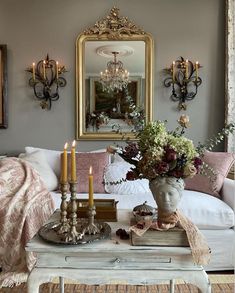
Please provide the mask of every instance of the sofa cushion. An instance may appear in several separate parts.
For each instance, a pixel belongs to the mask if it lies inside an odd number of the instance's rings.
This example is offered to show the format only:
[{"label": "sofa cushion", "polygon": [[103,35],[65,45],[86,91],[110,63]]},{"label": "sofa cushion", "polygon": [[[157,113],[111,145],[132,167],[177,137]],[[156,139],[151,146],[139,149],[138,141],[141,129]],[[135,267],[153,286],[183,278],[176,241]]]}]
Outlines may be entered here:
[{"label": "sofa cushion", "polygon": [[44,152],[40,151],[35,151],[29,154],[22,154],[18,157],[21,159],[28,162],[39,174],[42,180],[49,191],[56,190],[58,186],[58,180],[56,175],[48,163],[45,155]]},{"label": "sofa cushion", "polygon": [[[232,209],[226,203],[219,199],[203,193],[192,191],[184,190],[183,195],[181,201],[179,205],[179,210],[196,225],[201,229],[208,230],[228,229],[234,226],[234,213]],[[149,205],[156,207],[156,204],[151,193],[147,193],[127,194],[94,194],[94,198],[101,198],[114,199],[118,201],[117,208],[120,209],[126,209],[131,210],[137,205],[143,204],[146,200]],[[58,194],[53,193],[53,197],[58,208],[60,207],[61,198]],[[79,194],[78,197],[81,198],[87,198],[87,194]]]},{"label": "sofa cushion", "polygon": [[[62,151],[46,149],[34,147],[28,146],[26,146],[25,149],[26,154],[29,153],[31,153],[39,150],[44,152],[45,155],[49,164],[55,173],[58,178],[60,178],[60,156],[62,152]],[[105,149],[98,149],[96,150],[90,151],[90,153],[97,153],[104,152],[107,150]],[[109,153],[109,159],[111,162],[111,156]]]},{"label": "sofa cushion", "polygon": [[52,150],[40,148],[28,146],[26,146],[25,149],[26,154],[29,154],[36,151],[42,151],[45,155],[48,163],[55,173],[58,178],[59,178],[60,174],[60,156],[62,151]]},{"label": "sofa cushion", "polygon": [[[77,188],[77,192],[84,192],[88,193],[88,175],[90,166],[92,166],[93,172],[93,188],[95,193],[103,193],[105,192],[104,183],[104,171],[105,167],[109,164],[109,154],[106,152],[98,152],[94,153],[88,152],[90,153],[76,153],[76,164],[77,182],[78,180]],[[70,152],[68,155],[68,172],[70,178]]]},{"label": "sofa cushion", "polygon": [[202,229],[226,229],[234,226],[234,213],[231,207],[229,207],[226,203],[221,200],[217,198],[204,193],[194,191],[184,190],[182,198],[179,205],[179,210],[181,210],[185,216],[189,218],[192,222]]},{"label": "sofa cushion", "polygon": [[231,167],[234,162],[235,158],[234,154],[230,153],[222,152],[212,152],[206,151],[204,156],[203,161],[207,164],[214,170],[215,174],[211,179],[207,176],[198,174],[191,178],[184,179],[186,184],[185,189],[198,191],[201,192],[213,195],[213,196],[220,197],[220,192],[223,185],[224,180],[226,177]]}]

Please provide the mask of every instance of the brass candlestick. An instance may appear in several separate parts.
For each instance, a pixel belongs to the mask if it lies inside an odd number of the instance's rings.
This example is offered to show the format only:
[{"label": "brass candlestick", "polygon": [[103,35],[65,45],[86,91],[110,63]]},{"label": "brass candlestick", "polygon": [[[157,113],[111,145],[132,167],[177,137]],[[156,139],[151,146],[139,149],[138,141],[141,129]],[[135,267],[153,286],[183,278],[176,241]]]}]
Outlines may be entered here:
[{"label": "brass candlestick", "polygon": [[77,182],[70,181],[72,182],[68,183],[70,184],[70,188],[71,196],[70,200],[71,206],[70,223],[70,229],[66,235],[65,237],[65,241],[67,242],[71,242],[73,243],[80,239],[82,239],[84,234],[83,233],[79,233],[76,228],[77,222],[77,209],[76,192],[76,188]]},{"label": "brass candlestick", "polygon": [[63,182],[62,181],[60,185],[61,197],[60,214],[60,222],[61,224],[59,229],[57,233],[59,234],[63,234],[68,232],[70,227],[67,217],[67,211],[68,205],[66,200],[67,198],[68,184]]},{"label": "brass candlestick", "polygon": [[96,214],[96,210],[95,206],[93,206],[88,208],[88,222],[87,226],[84,227],[86,228],[84,228],[82,233],[85,234],[89,234],[89,235],[93,234],[94,235],[100,233],[100,229],[94,224],[94,217]]}]

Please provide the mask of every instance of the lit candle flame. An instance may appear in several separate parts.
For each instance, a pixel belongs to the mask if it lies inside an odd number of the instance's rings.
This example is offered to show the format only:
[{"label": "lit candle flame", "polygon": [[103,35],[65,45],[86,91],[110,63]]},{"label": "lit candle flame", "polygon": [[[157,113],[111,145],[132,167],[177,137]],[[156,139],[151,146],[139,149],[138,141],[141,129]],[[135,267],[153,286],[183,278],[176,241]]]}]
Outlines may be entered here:
[{"label": "lit candle flame", "polygon": [[89,171],[89,175],[92,175],[92,170],[93,172],[92,166],[90,166]]},{"label": "lit candle flame", "polygon": [[68,146],[68,145],[67,141],[64,146],[64,150],[67,150]]},{"label": "lit candle flame", "polygon": [[72,144],[72,147],[75,148],[76,144],[76,143],[75,139]]}]

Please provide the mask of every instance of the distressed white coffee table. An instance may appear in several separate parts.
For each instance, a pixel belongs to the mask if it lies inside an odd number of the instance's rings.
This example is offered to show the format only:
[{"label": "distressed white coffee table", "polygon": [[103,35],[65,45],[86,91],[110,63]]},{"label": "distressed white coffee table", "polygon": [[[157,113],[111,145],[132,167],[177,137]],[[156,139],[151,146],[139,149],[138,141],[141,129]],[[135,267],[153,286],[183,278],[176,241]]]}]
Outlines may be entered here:
[{"label": "distressed white coffee table", "polygon": [[109,223],[112,229],[111,239],[100,240],[89,244],[73,246],[69,245],[64,246],[49,244],[42,240],[37,235],[26,245],[26,251],[37,253],[37,262],[28,279],[28,293],[39,293],[39,286],[43,283],[49,282],[55,277],[60,277],[61,285],[60,293],[64,293],[63,284],[63,278],[73,279],[85,284],[110,284],[119,283],[137,285],[141,285],[156,284],[166,280],[170,280],[170,292],[174,293],[174,279],[182,279],[187,282],[195,285],[204,293],[211,293],[211,287],[207,275],[202,266],[194,265],[192,260],[190,248],[184,247],[166,247],[132,246],[128,240],[120,240],[115,234],[116,230],[120,228],[128,230],[131,211],[125,210],[118,210],[118,222],[113,223]]}]

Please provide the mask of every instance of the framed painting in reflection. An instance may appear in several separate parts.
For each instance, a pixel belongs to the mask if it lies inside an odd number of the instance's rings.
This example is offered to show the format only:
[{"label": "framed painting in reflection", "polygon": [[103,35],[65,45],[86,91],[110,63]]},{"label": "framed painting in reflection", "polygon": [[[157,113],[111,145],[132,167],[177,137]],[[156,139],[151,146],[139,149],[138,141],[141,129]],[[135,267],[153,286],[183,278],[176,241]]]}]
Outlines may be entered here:
[{"label": "framed painting in reflection", "polygon": [[134,106],[139,106],[141,101],[140,100],[142,88],[142,77],[131,77],[128,85],[126,89],[121,90],[117,91],[117,90],[106,92],[103,88],[101,82],[99,81],[99,77],[90,77],[90,98],[88,102],[87,109],[90,113],[99,113],[103,112],[107,114],[111,118],[120,119],[124,118],[126,114],[130,111],[130,103],[136,104]]},{"label": "framed painting in reflection", "polygon": [[5,45],[0,45],[0,128],[7,128],[7,46]]}]

